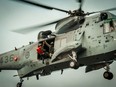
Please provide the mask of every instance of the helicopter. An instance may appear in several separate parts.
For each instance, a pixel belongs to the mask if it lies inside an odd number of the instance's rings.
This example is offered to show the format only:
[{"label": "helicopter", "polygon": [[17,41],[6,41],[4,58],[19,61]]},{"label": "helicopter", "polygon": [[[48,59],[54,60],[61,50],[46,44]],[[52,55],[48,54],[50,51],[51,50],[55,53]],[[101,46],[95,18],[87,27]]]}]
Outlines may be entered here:
[{"label": "helicopter", "polygon": [[[113,77],[113,73],[110,72],[110,68],[109,65],[113,63],[113,62],[116,58],[116,45],[115,47],[116,41],[116,16],[108,11],[111,11],[116,10],[116,8],[107,9],[102,11],[90,12],[85,13],[82,9],[83,1],[84,0],[79,0],[80,6],[81,7],[77,10],[72,11],[68,11],[57,8],[52,7],[41,4],[26,0],[13,0],[23,3],[38,6],[43,8],[52,10],[53,9],[60,11],[65,12],[69,14],[69,17],[68,17],[61,19],[48,23],[41,25],[23,29],[21,30],[15,30],[15,32],[24,33],[29,32],[34,30],[32,29],[37,27],[39,28],[50,25],[56,23],[56,30],[55,32],[47,31],[43,31],[39,32],[38,37],[38,42],[30,42],[30,44],[26,46],[19,48],[14,48],[16,49],[11,51],[0,55],[0,70],[16,70],[18,71],[18,75],[20,78],[20,82],[17,83],[17,87],[21,87],[23,82],[23,78],[28,77],[34,76],[35,75],[37,79],[39,79],[39,75],[44,76],[49,75],[53,72],[59,70],[61,70],[61,74],[62,74],[64,69],[69,68],[78,69],[79,67],[86,66],[86,72],[91,72],[89,71],[97,70],[103,68],[106,70],[103,75],[105,79],[111,80]],[[50,44],[52,43],[54,50],[51,57],[45,59],[45,63],[43,65],[42,60],[37,60],[38,55],[36,51],[37,46],[38,47],[39,43],[43,42],[44,40]],[[49,48],[45,47],[45,48],[47,52]],[[96,15],[92,15],[91,17],[91,13]],[[99,13],[97,14],[94,13]]]}]

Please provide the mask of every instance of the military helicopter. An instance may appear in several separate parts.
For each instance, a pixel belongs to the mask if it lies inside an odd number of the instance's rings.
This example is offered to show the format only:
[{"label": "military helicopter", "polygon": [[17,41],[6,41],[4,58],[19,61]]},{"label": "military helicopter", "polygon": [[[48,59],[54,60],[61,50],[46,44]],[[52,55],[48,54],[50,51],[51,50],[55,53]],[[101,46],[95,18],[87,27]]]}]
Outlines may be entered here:
[{"label": "military helicopter", "polygon": [[[18,82],[16,87],[22,87],[23,79],[27,77],[36,76],[37,80],[39,79],[39,76],[43,76],[50,75],[52,72],[60,70],[62,75],[64,69],[68,68],[77,69],[80,67],[86,66],[85,72],[89,72],[95,70],[97,70],[103,68],[106,70],[103,75],[104,78],[110,80],[113,78],[113,73],[111,73],[109,65],[113,63],[116,59],[116,15],[113,14],[108,11],[111,11],[116,10],[116,7],[114,8],[103,10],[102,11],[90,12],[85,13],[82,9],[83,4],[83,0],[79,0],[80,6],[78,10],[70,11],[65,10],[45,5],[31,1],[25,0],[12,0],[22,3],[36,6],[51,10],[53,9],[64,12],[69,14],[69,16],[65,18],[61,19],[41,25],[26,28],[18,30],[14,30],[15,32],[22,33],[27,33],[31,32],[35,28],[39,28],[53,24],[57,23],[55,28],[55,32],[49,31],[51,30],[45,31],[43,31],[39,32],[38,37],[38,42],[30,42],[30,44],[26,46],[19,48],[14,48],[16,49],[11,51],[3,54],[0,54],[0,70],[16,70],[18,71],[18,75],[13,75],[15,76],[19,76],[20,78],[20,82]],[[43,43],[44,41],[48,43],[51,47],[50,48],[45,45],[44,47],[48,53],[52,53],[51,54],[50,58],[46,58],[44,59],[45,63],[43,64],[41,59],[38,60],[38,54],[36,50],[40,43]],[[53,52],[49,52],[49,51],[52,46]]]}]

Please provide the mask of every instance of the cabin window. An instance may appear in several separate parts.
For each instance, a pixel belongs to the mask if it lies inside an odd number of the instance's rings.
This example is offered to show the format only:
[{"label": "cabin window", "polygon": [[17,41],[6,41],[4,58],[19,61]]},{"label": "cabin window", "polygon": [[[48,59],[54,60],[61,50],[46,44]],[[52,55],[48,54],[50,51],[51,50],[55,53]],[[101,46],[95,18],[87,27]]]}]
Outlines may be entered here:
[{"label": "cabin window", "polygon": [[112,23],[114,23],[114,27],[116,31],[116,20]]},{"label": "cabin window", "polygon": [[104,33],[106,33],[110,32],[109,25],[109,23],[104,23]]},{"label": "cabin window", "polygon": [[113,20],[108,20],[108,21],[104,23],[104,33],[108,33],[114,31],[115,30],[116,22],[112,21]]},{"label": "cabin window", "polygon": [[66,38],[62,38],[64,39],[61,39],[61,47],[66,45]]},{"label": "cabin window", "polygon": [[55,41],[54,51],[56,51],[59,47],[60,49],[60,40],[58,39],[56,40]]}]

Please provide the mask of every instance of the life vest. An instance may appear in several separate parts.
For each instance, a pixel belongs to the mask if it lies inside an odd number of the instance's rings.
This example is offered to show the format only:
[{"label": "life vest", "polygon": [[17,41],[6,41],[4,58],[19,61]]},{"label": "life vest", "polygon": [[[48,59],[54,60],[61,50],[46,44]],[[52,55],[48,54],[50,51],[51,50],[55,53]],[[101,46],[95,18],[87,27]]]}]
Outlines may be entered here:
[{"label": "life vest", "polygon": [[42,46],[40,46],[37,48],[37,52],[41,55],[45,54],[44,53],[43,49],[42,51]]}]

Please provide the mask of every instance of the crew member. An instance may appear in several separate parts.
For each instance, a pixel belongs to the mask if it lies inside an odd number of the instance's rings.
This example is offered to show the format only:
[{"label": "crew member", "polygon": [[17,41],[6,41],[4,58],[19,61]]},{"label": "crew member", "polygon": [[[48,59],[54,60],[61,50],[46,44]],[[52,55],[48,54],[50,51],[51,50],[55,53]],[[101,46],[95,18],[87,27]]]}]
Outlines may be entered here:
[{"label": "crew member", "polygon": [[54,51],[53,46],[53,42],[50,43],[50,44],[45,41],[44,40],[44,44],[47,46],[48,50],[46,52],[49,58],[51,58],[51,57],[53,53],[53,49]]},{"label": "crew member", "polygon": [[39,43],[37,50],[38,55],[37,59],[41,59],[43,62],[44,65],[44,59],[45,55],[44,57],[45,53],[43,48],[44,44],[45,43]]},{"label": "crew member", "polygon": [[39,43],[37,50],[38,55],[38,59],[39,59],[43,60],[43,64],[44,63],[44,59],[51,58],[52,54],[52,52],[50,51],[52,47],[52,45],[47,43],[46,41],[41,42],[43,43]]}]

